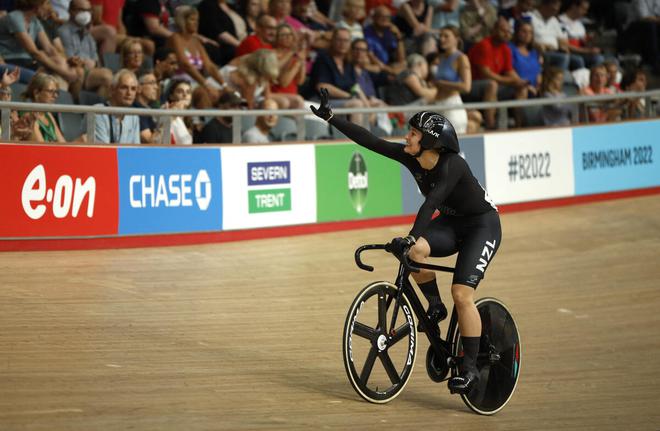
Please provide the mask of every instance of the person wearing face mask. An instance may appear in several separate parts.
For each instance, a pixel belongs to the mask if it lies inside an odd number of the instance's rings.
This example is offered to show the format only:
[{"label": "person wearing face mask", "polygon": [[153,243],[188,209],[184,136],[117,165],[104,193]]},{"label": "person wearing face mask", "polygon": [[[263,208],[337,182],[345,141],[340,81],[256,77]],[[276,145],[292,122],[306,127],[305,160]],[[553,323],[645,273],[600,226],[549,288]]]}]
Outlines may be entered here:
[{"label": "person wearing face mask", "polygon": [[57,34],[65,50],[69,63],[82,70],[83,80],[81,84],[84,90],[95,92],[104,97],[108,97],[113,74],[110,69],[98,67],[99,59],[96,42],[90,32],[90,27],[92,19],[92,7],[89,0],[72,0],[69,7],[69,21],[58,28]]}]

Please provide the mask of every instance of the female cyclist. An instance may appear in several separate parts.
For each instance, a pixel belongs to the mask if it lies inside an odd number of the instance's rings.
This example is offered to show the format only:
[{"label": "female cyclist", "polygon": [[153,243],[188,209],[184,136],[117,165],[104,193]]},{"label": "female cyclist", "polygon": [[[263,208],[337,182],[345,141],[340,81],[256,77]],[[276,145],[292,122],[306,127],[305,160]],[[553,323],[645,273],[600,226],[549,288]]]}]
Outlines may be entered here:
[{"label": "female cyclist", "polygon": [[[325,120],[358,144],[401,163],[411,172],[425,200],[419,210],[409,236],[395,238],[390,242],[392,251],[398,255],[408,254],[415,262],[424,262],[429,256],[442,257],[458,253],[451,291],[458,315],[459,327],[464,354],[461,373],[449,380],[448,385],[452,393],[467,394],[474,388],[479,379],[476,361],[479,349],[481,330],[481,319],[474,302],[474,292],[501,242],[501,228],[497,209],[470,170],[466,161],[460,156],[458,139],[452,124],[440,114],[426,111],[420,112],[411,117],[405,146],[380,139],[361,127],[334,116],[328,101],[328,92],[322,89],[320,93],[321,101],[319,108],[310,107],[314,114]],[[434,272],[426,270],[411,274],[430,304],[427,310],[430,319],[436,324],[447,317],[447,310],[441,300]],[[433,219],[436,209],[441,215]]]}]

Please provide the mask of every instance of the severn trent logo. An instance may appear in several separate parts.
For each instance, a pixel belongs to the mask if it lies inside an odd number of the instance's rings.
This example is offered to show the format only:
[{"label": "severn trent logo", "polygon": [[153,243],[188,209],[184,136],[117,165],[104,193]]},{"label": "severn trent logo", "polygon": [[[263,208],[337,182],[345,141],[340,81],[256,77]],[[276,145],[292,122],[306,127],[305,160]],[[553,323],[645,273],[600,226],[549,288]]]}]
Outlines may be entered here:
[{"label": "severn trent logo", "polygon": [[[248,186],[254,188],[248,191],[249,206],[248,210],[250,214],[257,213],[287,211],[291,211],[291,191],[290,186],[291,180],[291,167],[289,161],[278,161],[276,162],[259,162],[247,164]],[[286,185],[290,187],[268,188],[262,186]]]},{"label": "severn trent logo", "polygon": [[348,176],[348,185],[350,197],[354,208],[358,213],[362,213],[366,204],[368,188],[368,176],[366,164],[361,154],[355,151],[350,162]]}]

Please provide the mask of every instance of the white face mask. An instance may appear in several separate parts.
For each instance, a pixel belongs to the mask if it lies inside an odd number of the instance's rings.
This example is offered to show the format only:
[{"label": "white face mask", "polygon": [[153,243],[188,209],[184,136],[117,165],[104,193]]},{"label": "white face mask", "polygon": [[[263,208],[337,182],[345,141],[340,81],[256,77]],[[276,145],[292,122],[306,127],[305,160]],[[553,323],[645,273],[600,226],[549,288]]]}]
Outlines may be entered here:
[{"label": "white face mask", "polygon": [[84,27],[88,25],[91,21],[92,17],[91,12],[85,11],[79,13],[75,15],[74,20],[79,26]]}]

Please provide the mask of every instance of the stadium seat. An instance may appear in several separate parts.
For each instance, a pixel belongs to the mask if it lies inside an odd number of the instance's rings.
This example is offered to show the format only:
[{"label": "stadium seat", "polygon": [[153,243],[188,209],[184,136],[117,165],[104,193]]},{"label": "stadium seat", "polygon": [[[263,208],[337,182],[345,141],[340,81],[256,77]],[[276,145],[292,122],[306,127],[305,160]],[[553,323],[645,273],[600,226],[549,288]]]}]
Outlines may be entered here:
[{"label": "stadium seat", "polygon": [[279,116],[278,122],[274,128],[270,132],[274,137],[276,141],[291,141],[297,139],[297,132],[298,128],[295,120],[291,117]]},{"label": "stadium seat", "polygon": [[241,124],[242,126],[241,133],[254,126],[256,121],[256,117],[254,116],[242,116],[241,119]]},{"label": "stadium seat", "polygon": [[565,82],[562,87],[562,91],[566,94],[567,97],[575,96],[579,95],[579,88],[577,84],[573,83],[569,83]]},{"label": "stadium seat", "polygon": [[12,101],[20,102],[25,100],[22,98],[23,91],[24,93],[27,87],[27,84],[24,84],[17,82],[10,86],[12,90]]},{"label": "stadium seat", "polygon": [[116,53],[103,53],[103,63],[105,67],[110,69],[114,73],[121,69],[121,61],[120,54]]},{"label": "stadium seat", "polygon": [[106,99],[96,93],[84,90],[81,90],[79,94],[79,104],[82,105],[88,105],[88,106],[106,102]]},{"label": "stadium seat", "polygon": [[67,91],[60,90],[60,92],[55,102],[57,104],[69,105],[74,104],[74,102],[73,97],[71,93]]},{"label": "stadium seat", "polygon": [[65,113],[59,112],[57,115],[57,120],[64,138],[69,142],[77,140],[84,132],[85,122],[85,115],[81,113]]},{"label": "stadium seat", "polygon": [[526,106],[521,109],[522,117],[522,127],[538,127],[543,126],[542,111],[542,106]]},{"label": "stadium seat", "polygon": [[320,121],[313,119],[306,118],[304,121],[305,127],[305,139],[307,140],[314,141],[324,139],[330,139],[331,137],[329,128],[328,124],[324,121]]}]

